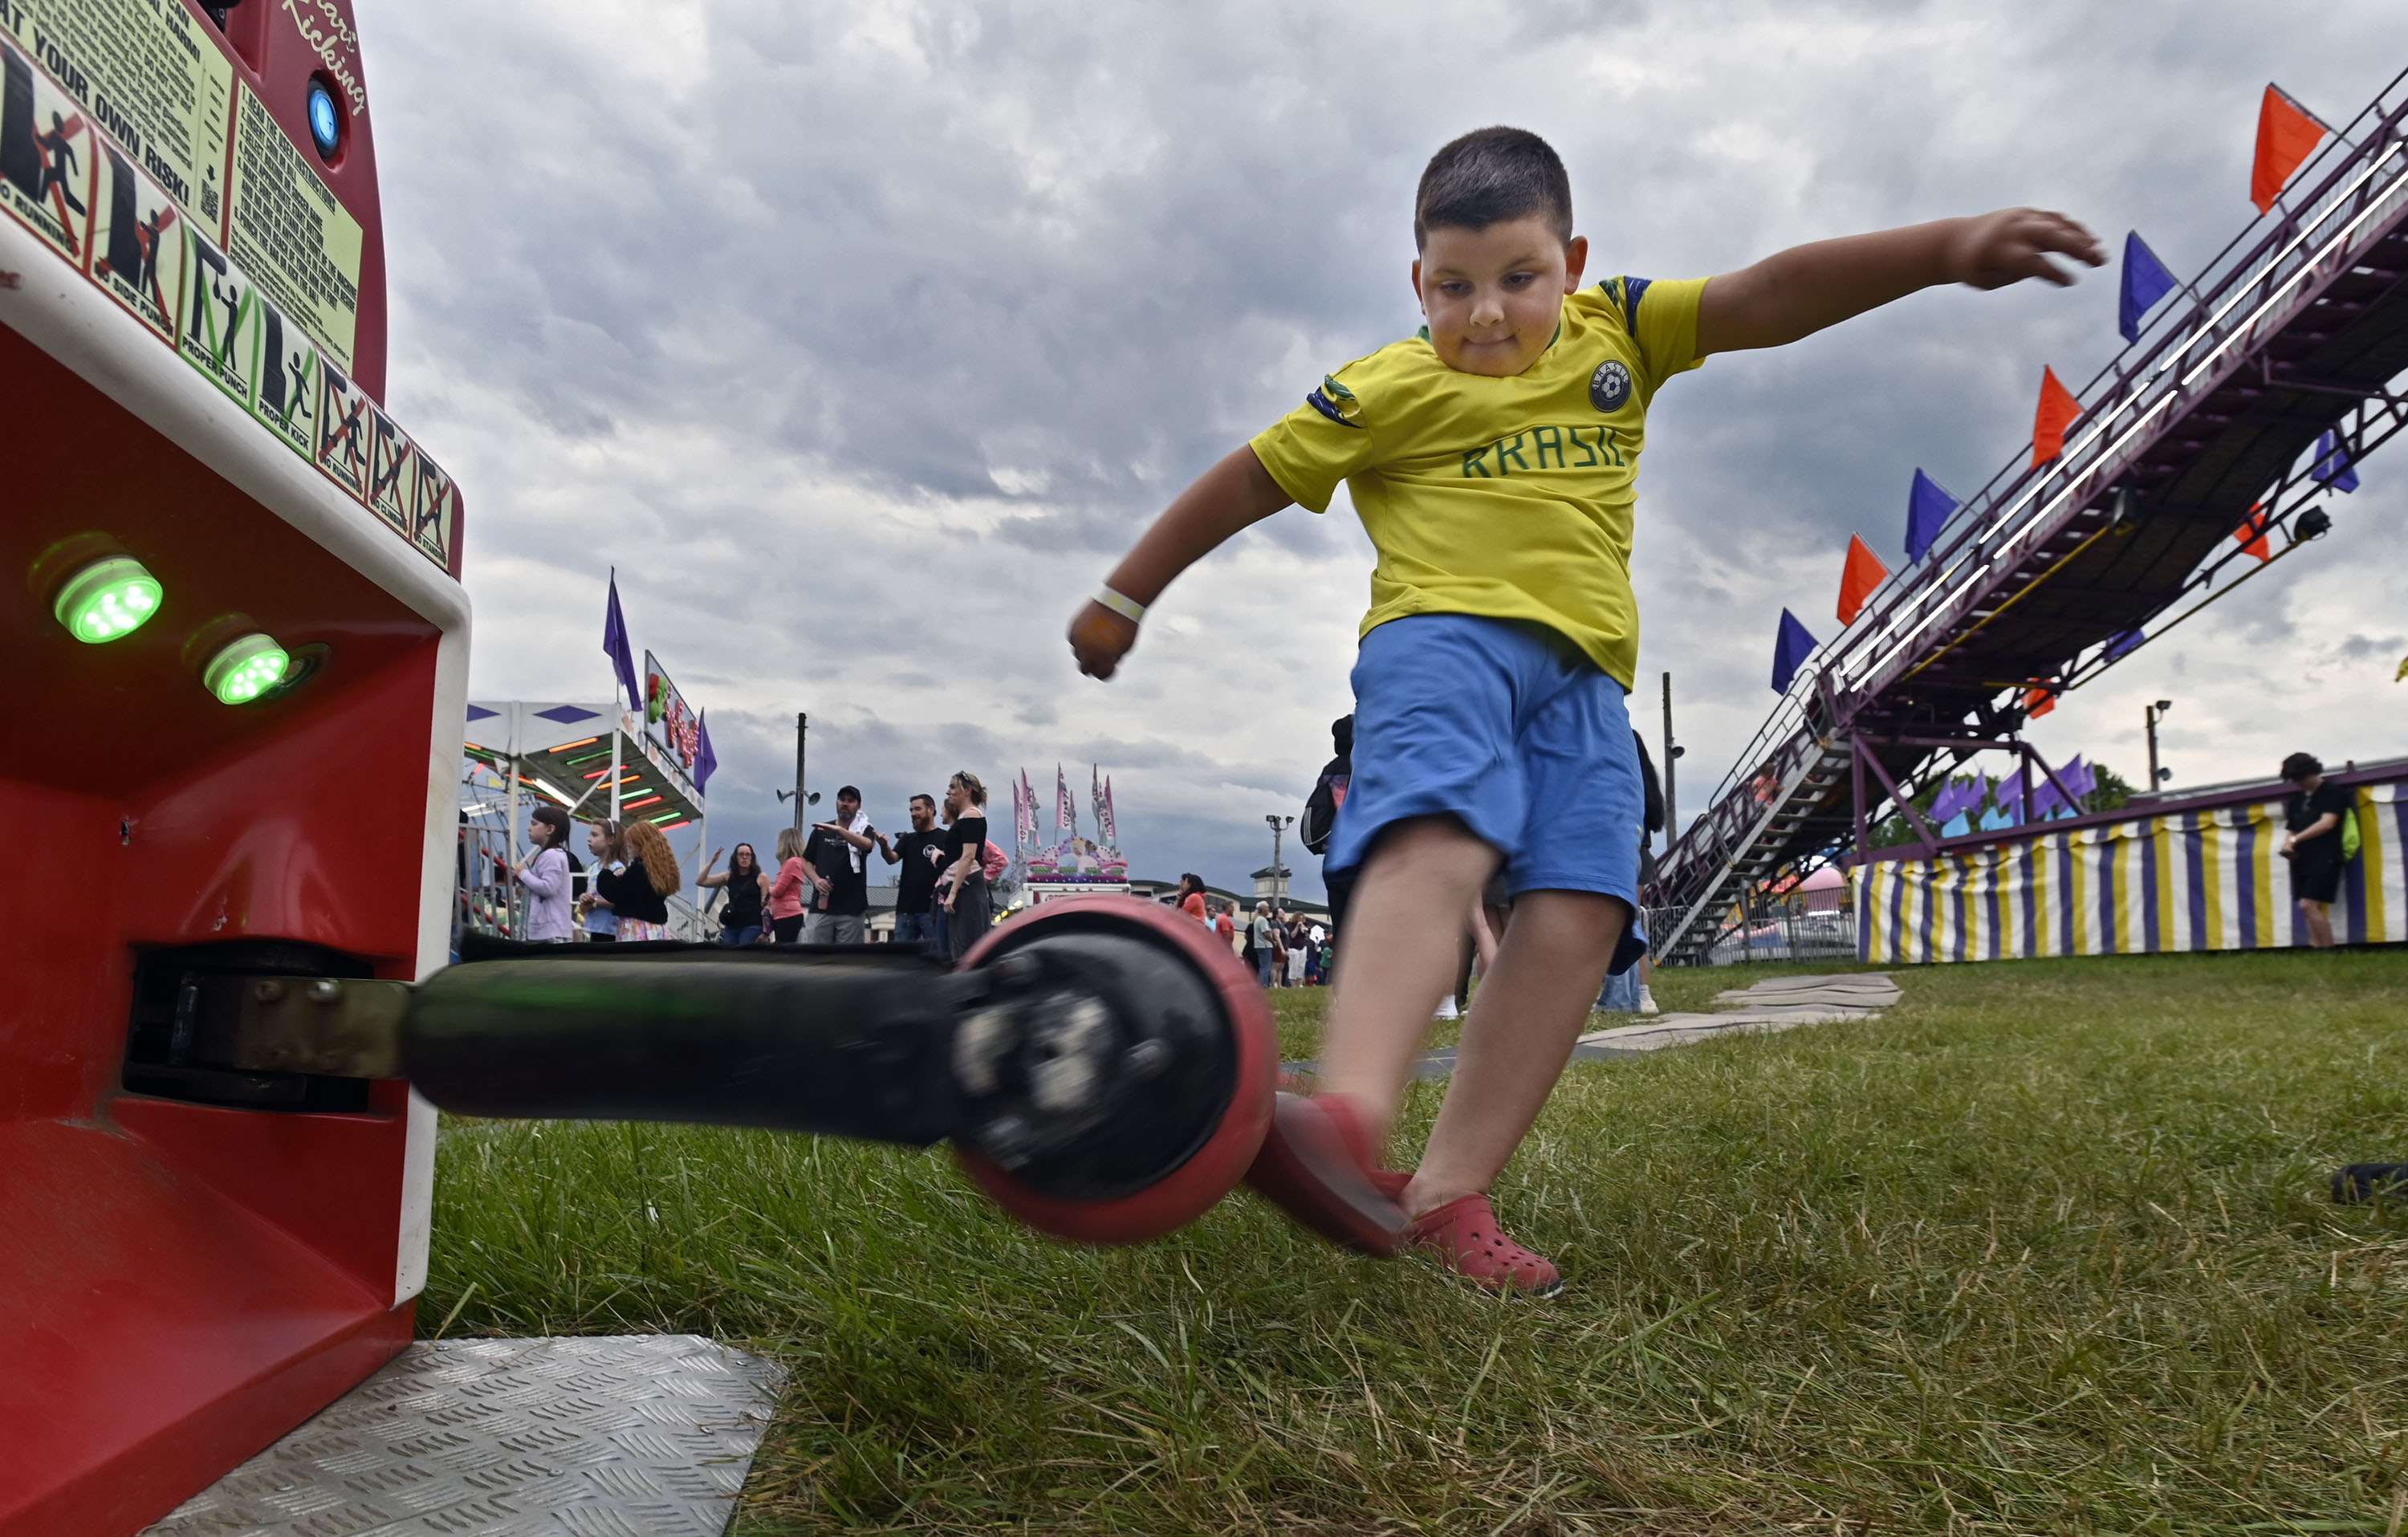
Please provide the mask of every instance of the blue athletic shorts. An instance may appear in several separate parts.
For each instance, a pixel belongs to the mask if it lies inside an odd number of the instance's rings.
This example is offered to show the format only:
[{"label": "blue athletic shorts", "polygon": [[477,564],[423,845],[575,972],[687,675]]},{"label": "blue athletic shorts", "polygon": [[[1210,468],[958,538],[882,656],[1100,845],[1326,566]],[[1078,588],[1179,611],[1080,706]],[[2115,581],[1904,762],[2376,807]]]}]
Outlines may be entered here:
[{"label": "blue athletic shorts", "polygon": [[1409,616],[1382,624],[1363,638],[1352,679],[1356,704],[1351,782],[1334,827],[1325,869],[1340,876],[1357,869],[1388,826],[1413,817],[1451,813],[1503,855],[1507,891],[1573,890],[1619,898],[1632,917],[1611,968],[1616,974],[1636,962],[1647,943],[1636,925],[1643,789],[1623,687],[1561,637],[1539,625],[1444,613]]}]

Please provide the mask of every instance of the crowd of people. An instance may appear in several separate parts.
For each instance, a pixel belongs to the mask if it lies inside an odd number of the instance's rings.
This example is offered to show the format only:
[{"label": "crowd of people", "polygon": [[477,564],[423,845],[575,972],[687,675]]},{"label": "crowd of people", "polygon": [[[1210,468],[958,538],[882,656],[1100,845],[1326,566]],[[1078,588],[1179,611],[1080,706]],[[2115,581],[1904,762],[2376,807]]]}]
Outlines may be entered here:
[{"label": "crowd of people", "polygon": [[[712,853],[696,881],[721,945],[737,948],[767,943],[859,944],[867,941],[870,874],[875,867],[896,867],[896,938],[958,959],[986,933],[994,920],[993,884],[1007,860],[989,836],[985,786],[978,774],[963,769],[950,777],[942,800],[923,792],[909,799],[910,830],[893,835],[872,825],[855,785],[838,790],[834,819],[780,830],[771,866],[750,841]],[[590,871],[570,851],[571,817],[563,808],[542,804],[529,815],[528,853],[510,872],[528,898],[523,938],[536,942],[621,942],[671,938],[666,900],[682,883],[678,861],[661,829],[647,822],[599,821],[587,829]]]}]

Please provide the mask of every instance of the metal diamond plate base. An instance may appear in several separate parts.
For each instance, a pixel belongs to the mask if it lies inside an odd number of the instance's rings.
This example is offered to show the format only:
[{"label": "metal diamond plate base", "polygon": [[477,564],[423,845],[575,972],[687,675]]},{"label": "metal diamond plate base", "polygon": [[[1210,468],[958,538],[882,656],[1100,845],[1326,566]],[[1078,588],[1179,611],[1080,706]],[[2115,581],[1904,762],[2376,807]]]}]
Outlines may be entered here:
[{"label": "metal diamond plate base", "polygon": [[715,1537],[724,1531],[785,1373],[777,1364],[690,1335],[418,1342],[341,1400],[147,1530],[146,1537]]}]

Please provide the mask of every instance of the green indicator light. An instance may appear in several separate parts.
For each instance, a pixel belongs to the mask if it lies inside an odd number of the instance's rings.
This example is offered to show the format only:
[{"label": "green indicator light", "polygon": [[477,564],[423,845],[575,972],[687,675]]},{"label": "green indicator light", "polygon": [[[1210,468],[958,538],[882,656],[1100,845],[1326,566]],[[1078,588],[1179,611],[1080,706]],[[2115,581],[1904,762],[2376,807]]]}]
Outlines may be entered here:
[{"label": "green indicator light", "polygon": [[164,594],[161,585],[140,563],[123,555],[99,560],[77,572],[63,587],[54,605],[54,616],[79,640],[89,643],[104,643],[136,631],[156,612]]},{"label": "green indicator light", "polygon": [[218,652],[204,669],[204,683],[222,703],[241,704],[254,699],[281,681],[291,665],[288,653],[267,635],[253,632],[231,642]]}]

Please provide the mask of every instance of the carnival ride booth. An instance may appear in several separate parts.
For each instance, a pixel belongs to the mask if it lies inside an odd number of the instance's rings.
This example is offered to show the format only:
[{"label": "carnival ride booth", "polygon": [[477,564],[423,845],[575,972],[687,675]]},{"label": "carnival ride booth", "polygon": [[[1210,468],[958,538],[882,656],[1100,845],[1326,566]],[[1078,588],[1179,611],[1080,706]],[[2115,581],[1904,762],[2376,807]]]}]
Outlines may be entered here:
[{"label": "carnival ride booth", "polygon": [[[580,823],[650,821],[668,835],[695,828],[691,841],[672,840],[687,877],[698,875],[707,831],[705,797],[688,753],[646,727],[644,716],[612,704],[539,701],[469,701],[462,761],[460,848],[456,870],[459,926],[505,938],[520,938],[524,912],[523,893],[508,877],[525,852],[523,838],[527,813],[537,803],[554,803]],[[672,898],[670,928],[681,939],[702,939],[701,914],[688,900]]]}]

